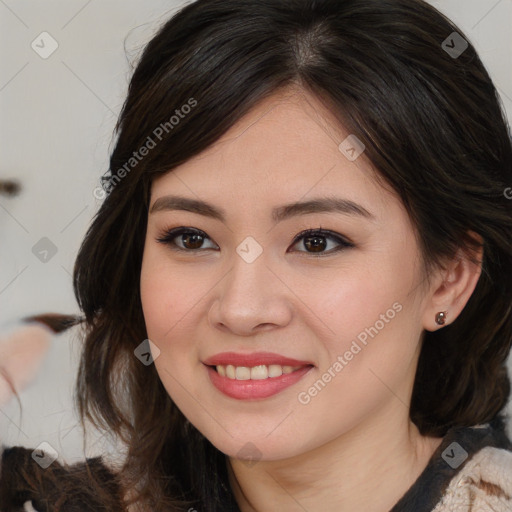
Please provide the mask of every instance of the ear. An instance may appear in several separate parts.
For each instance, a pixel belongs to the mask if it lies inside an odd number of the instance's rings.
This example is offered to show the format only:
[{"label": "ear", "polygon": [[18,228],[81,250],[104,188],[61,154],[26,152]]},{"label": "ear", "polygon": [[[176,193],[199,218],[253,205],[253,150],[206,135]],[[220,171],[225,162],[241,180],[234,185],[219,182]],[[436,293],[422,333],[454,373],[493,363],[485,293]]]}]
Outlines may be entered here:
[{"label": "ear", "polygon": [[[444,264],[444,268],[439,270],[432,282],[431,292],[423,318],[423,328],[428,331],[435,331],[454,322],[466,305],[475,289],[482,270],[483,248],[483,240],[480,235],[470,231],[470,235],[481,245],[478,249],[469,253],[460,248],[453,259]],[[439,325],[436,321],[436,316],[441,312],[445,312],[445,325]]]}]

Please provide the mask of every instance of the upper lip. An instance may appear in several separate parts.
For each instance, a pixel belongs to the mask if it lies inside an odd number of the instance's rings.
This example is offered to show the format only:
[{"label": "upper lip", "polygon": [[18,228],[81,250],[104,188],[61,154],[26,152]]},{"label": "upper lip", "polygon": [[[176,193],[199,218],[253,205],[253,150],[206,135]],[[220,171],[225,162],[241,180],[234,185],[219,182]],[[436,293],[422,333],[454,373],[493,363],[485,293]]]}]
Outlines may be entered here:
[{"label": "upper lip", "polygon": [[311,362],[299,360],[268,352],[257,352],[246,354],[231,352],[223,352],[210,357],[204,361],[204,364],[211,366],[225,366],[230,365],[237,366],[252,367],[262,365],[301,366],[312,366]]}]

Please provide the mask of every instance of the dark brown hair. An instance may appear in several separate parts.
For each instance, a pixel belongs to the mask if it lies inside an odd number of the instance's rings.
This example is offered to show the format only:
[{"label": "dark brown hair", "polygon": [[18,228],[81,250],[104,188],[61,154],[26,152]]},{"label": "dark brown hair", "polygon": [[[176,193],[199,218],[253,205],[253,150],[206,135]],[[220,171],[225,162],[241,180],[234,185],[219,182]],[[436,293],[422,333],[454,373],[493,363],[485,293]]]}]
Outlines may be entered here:
[{"label": "dark brown hair", "polygon": [[32,455],[35,450],[19,446],[5,449],[1,454],[0,467],[0,502],[2,512],[19,512],[26,509],[22,506],[29,500],[37,511],[45,512],[124,512],[121,496],[121,489],[115,475],[103,464],[99,456],[71,466],[54,461],[51,465],[44,469],[34,462]]},{"label": "dark brown hair", "polygon": [[[510,387],[505,364],[512,340],[512,203],[503,193],[512,183],[512,150],[510,134],[495,86],[467,37],[433,7],[420,0],[199,0],[184,7],[165,24],[145,49],[134,72],[117,127],[117,139],[104,182],[109,191],[82,244],[74,271],[75,293],[86,319],[85,341],[76,392],[80,415],[119,436],[128,445],[126,464],[119,473],[149,510],[186,510],[191,503],[204,511],[237,510],[227,482],[226,457],[212,446],[183,416],[166,392],[153,365],[146,368],[134,355],[134,350],[147,336],[138,290],[152,180],[204,151],[263,99],[286,87],[299,87],[321,99],[348,132],[356,135],[366,146],[365,155],[378,171],[378,177],[399,195],[415,226],[427,272],[461,249],[471,252],[478,247],[471,231],[483,237],[483,271],[473,295],[458,319],[438,332],[425,332],[409,414],[423,435],[443,436],[450,427],[472,425],[492,420],[507,404]],[[460,55],[449,54],[445,41],[453,48],[453,31],[470,44]],[[170,120],[176,110],[195,101],[196,106],[176,122]],[[148,137],[157,144],[142,158],[134,160],[134,153],[149,142]]]}]

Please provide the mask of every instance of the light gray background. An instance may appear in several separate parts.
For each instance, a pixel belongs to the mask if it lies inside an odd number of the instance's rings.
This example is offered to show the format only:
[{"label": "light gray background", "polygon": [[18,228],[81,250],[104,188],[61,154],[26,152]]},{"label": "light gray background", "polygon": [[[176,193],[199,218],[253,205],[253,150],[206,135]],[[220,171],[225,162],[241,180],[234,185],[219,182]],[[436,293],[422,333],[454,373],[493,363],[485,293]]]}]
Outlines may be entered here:
[{"label": "light gray background", "polygon": [[[0,333],[5,333],[21,316],[48,311],[78,313],[71,286],[71,271],[80,242],[99,203],[92,194],[100,176],[107,168],[114,124],[123,102],[130,73],[130,64],[160,24],[183,3],[179,1],[103,0],[0,0],[0,177],[21,179],[24,189],[22,195],[12,199],[0,198]],[[15,401],[0,408],[0,439],[8,445],[17,444],[34,447],[45,440],[68,462],[108,450],[104,440],[93,435],[85,455],[82,447],[83,433],[77,425],[71,398],[77,364],[78,342],[72,333],[53,338],[51,349],[34,383],[21,394],[22,415]],[[431,2],[455,21],[475,45],[497,86],[510,119],[512,115],[512,0],[439,0]],[[30,46],[42,32],[47,32],[58,42],[58,49],[44,60]],[[45,264],[32,253],[32,247],[43,237],[50,239],[58,252]]]}]

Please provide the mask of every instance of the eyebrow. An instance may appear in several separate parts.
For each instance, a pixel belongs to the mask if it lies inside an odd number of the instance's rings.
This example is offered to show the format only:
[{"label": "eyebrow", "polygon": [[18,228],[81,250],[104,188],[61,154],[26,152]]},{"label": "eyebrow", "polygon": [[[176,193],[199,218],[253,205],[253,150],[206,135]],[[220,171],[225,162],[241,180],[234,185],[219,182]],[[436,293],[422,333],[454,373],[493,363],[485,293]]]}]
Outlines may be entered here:
[{"label": "eyebrow", "polygon": [[[375,216],[362,206],[350,200],[336,197],[321,197],[305,201],[286,204],[282,206],[276,207],[272,210],[272,218],[275,224],[296,216],[317,213],[339,213],[347,215],[354,215],[371,220],[375,220]],[[164,211],[173,211],[180,210],[187,211],[225,222],[226,218],[225,211],[211,204],[201,200],[172,195],[167,195],[157,199],[150,209],[149,214]]]}]

